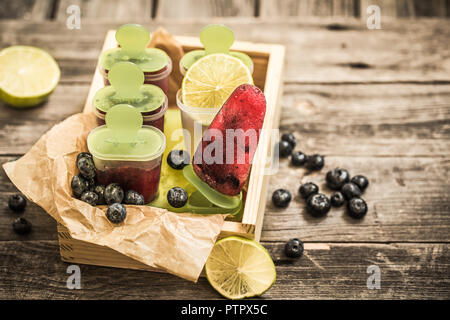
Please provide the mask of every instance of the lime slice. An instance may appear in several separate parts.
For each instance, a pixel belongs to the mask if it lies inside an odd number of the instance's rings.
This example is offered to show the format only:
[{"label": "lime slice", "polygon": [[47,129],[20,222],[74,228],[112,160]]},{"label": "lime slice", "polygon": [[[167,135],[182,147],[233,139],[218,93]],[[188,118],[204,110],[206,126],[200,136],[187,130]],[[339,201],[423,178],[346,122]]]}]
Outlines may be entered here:
[{"label": "lime slice", "polygon": [[231,299],[239,299],[261,295],[266,291],[275,283],[276,277],[276,272],[274,264],[267,250],[257,242],[244,238],[232,236],[219,240],[214,246],[207,260],[205,267],[206,275],[209,282],[217,291],[225,297]]},{"label": "lime slice", "polygon": [[60,70],[55,60],[46,52],[38,48],[27,46],[13,46],[0,51],[0,98],[8,104],[17,107],[25,107],[34,106],[44,101],[52,92],[58,83],[60,76]]},{"label": "lime slice", "polygon": [[182,99],[184,104],[191,107],[214,108],[220,108],[228,98],[235,88],[242,84],[246,83],[253,84],[253,80],[250,71],[240,59],[226,54],[210,54],[200,59],[191,66],[187,71],[182,83]]}]

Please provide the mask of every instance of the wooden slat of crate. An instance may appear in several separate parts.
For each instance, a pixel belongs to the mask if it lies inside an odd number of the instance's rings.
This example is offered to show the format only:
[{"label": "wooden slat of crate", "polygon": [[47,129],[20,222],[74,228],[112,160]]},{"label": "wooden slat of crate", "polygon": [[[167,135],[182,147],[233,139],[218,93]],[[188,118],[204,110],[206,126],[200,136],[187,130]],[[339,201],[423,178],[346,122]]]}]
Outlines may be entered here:
[{"label": "wooden slat of crate", "polygon": [[[264,174],[265,168],[265,161],[269,152],[271,130],[278,127],[280,116],[280,107],[278,103],[282,93],[282,75],[285,50],[284,46],[268,44],[258,44],[247,42],[235,42],[231,50],[245,51],[254,60],[254,81],[257,86],[264,90],[267,102],[266,117],[260,139],[259,145],[254,158],[260,160],[253,163],[248,184],[247,195],[242,222],[225,221],[220,234],[219,238],[234,235],[242,236],[259,241],[261,232],[266,202],[267,188],[270,176]],[[109,248],[104,247],[73,239],[66,228],[60,225],[58,229],[58,236],[60,243],[60,252],[63,261],[116,267],[149,270],[155,270]],[[103,80],[97,67],[83,112],[88,113],[92,111],[92,103],[93,97],[98,90],[103,87]],[[181,44],[186,52],[202,47],[199,38],[176,36],[177,41]],[[111,30],[107,34],[103,50],[115,47],[115,31]]]}]

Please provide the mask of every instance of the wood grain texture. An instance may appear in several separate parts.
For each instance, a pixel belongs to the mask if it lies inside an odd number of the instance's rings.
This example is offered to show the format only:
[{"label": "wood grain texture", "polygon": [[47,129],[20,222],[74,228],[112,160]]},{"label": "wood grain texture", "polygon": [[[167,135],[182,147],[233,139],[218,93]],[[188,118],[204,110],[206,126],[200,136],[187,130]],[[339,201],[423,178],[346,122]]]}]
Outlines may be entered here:
[{"label": "wood grain texture", "polygon": [[54,7],[56,3],[56,0],[4,0],[0,2],[0,19],[19,19],[35,21],[40,21],[52,19],[51,15]]},{"label": "wood grain texture", "polygon": [[[450,299],[448,274],[449,270],[449,246],[445,244],[334,244],[330,243],[312,244],[306,243],[304,256],[297,260],[285,259],[283,252],[284,243],[263,243],[270,253],[275,262],[277,271],[277,281],[273,287],[263,295],[261,299],[380,299],[384,298],[397,299]],[[81,265],[81,290],[70,290],[66,287],[68,263],[64,263],[59,260],[59,249],[57,241],[9,241],[0,243],[0,268],[2,272],[2,283],[0,290],[0,299],[184,299],[221,299],[209,285],[206,279],[202,278],[195,284],[168,274]],[[371,265],[379,266],[381,273],[381,290],[368,290],[366,284],[368,276],[366,268]]]},{"label": "wood grain texture", "polygon": [[312,0],[287,0],[283,1],[271,0],[260,0],[260,15],[262,18],[287,17],[300,17],[323,16],[354,16],[354,9],[357,2],[353,0],[320,0],[316,1]]},{"label": "wood grain texture", "polygon": [[137,20],[142,21],[147,21],[151,20],[152,14],[152,0],[135,0],[131,1],[111,0],[59,0],[55,18],[60,21],[66,21],[68,15],[66,11],[68,6],[73,5],[79,6],[81,11],[81,25],[86,20],[115,22],[130,23]]},{"label": "wood grain texture", "polygon": [[[324,22],[282,23],[269,23],[257,22],[250,24],[238,21],[226,22],[234,31],[237,39],[258,42],[278,43],[286,45],[286,69],[284,80],[288,82],[327,83],[353,83],[404,82],[419,83],[426,82],[435,83],[450,82],[450,47],[446,45],[450,36],[450,20],[425,20],[418,23],[402,24],[398,22],[383,23],[383,30],[367,30],[365,24],[358,22],[350,22],[339,25],[346,30],[329,30],[333,24]],[[21,43],[38,46],[48,50],[58,61],[62,70],[62,81],[90,82],[101,48],[106,31],[118,24],[98,24],[85,22],[80,30],[70,30],[61,25],[50,23],[33,24],[35,23],[0,22],[0,47]],[[189,23],[160,21],[162,22],[146,24],[150,31],[155,30],[157,25],[165,27],[173,34],[196,36],[207,22],[200,21]]]},{"label": "wood grain texture", "polygon": [[178,18],[184,19],[201,18],[224,17],[253,17],[255,13],[255,0],[186,0],[182,1],[172,0],[158,0],[156,14],[156,19],[163,19],[167,18],[171,19]]}]

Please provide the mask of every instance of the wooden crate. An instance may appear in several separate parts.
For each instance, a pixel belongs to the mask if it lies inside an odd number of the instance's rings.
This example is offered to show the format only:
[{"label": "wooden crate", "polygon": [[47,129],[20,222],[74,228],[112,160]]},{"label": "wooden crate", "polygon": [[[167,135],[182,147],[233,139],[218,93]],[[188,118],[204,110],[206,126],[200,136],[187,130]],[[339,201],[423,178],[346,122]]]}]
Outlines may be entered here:
[{"label": "wooden crate", "polygon": [[[270,131],[278,127],[281,107],[280,100],[282,93],[282,74],[284,62],[285,47],[277,44],[266,44],[236,41],[231,49],[247,53],[253,59],[254,65],[253,77],[255,85],[263,90],[267,101],[267,106],[263,132],[261,133],[259,145],[255,154],[255,159],[264,159],[270,152]],[[241,236],[259,241],[261,232],[266,202],[266,198],[269,175],[264,175],[264,161],[255,161],[250,172],[248,187],[242,222],[225,221],[220,234],[219,238],[234,235]],[[58,225],[58,235],[62,260],[67,262],[143,270],[158,271],[109,248],[73,239],[67,229],[63,225]],[[98,90],[104,86],[102,77],[97,67],[94,76],[84,109],[85,114],[93,111],[92,104],[93,97]],[[198,38],[181,36],[176,36],[177,41],[181,43],[185,52],[201,48],[203,48]],[[115,31],[111,29],[107,34],[103,48],[104,50],[116,47]]]}]

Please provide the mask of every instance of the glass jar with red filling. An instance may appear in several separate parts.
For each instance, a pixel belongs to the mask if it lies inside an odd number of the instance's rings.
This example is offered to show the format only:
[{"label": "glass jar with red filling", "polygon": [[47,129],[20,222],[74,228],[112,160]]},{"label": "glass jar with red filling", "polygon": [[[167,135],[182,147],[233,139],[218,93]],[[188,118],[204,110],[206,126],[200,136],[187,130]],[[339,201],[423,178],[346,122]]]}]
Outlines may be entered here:
[{"label": "glass jar with red filling", "polygon": [[[149,203],[157,197],[160,177],[162,156],[166,146],[165,135],[158,129],[151,126],[142,125],[142,115],[132,106],[121,104],[111,108],[106,115],[106,125],[98,127],[91,131],[87,139],[88,148],[93,157],[96,170],[96,176],[99,184],[107,185],[111,183],[117,183],[125,190],[133,190],[143,195],[145,203]],[[112,113],[116,113],[113,118]]]},{"label": "glass jar with red filling", "polygon": [[164,132],[164,116],[168,107],[168,100],[162,89],[154,85],[144,84],[144,76],[142,70],[137,66],[129,62],[118,62],[112,67],[108,77],[111,84],[99,90],[95,95],[93,101],[94,112],[97,117],[97,121],[98,125],[105,125],[105,115],[111,107],[117,104],[127,104],[131,105],[141,112],[143,119],[143,124],[155,127]]}]

